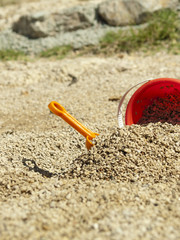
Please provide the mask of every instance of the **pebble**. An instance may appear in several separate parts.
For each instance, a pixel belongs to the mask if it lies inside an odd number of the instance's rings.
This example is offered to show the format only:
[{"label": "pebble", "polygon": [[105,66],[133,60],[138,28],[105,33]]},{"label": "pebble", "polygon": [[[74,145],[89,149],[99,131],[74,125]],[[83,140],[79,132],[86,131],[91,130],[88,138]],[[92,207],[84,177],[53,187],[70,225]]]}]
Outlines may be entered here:
[{"label": "pebble", "polygon": [[[180,155],[175,149],[176,140],[174,141],[175,136],[178,135],[180,140],[180,130],[178,125],[173,126],[167,123],[161,124],[162,123],[157,123],[142,127],[139,125],[122,129],[113,128],[115,130],[97,138],[95,145],[89,153],[79,157],[72,162],[70,170],[64,172],[62,177],[71,177],[69,178],[75,177],[84,179],[89,178],[93,180],[97,180],[102,179],[107,180],[114,179],[122,181],[137,182],[137,181],[150,182],[166,182],[172,178],[177,179],[179,174],[177,168],[179,163]],[[151,139],[150,144],[147,144],[146,140],[150,133]],[[173,130],[174,133],[168,135],[169,129]],[[123,136],[127,135],[131,136],[128,138]],[[138,152],[138,148],[142,150]]]},{"label": "pebble", "polygon": [[[154,78],[159,76],[159,66],[168,66],[163,75],[178,78],[180,74],[180,68],[174,68],[174,64],[179,65],[179,56],[160,52],[152,56],[136,55],[125,55],[121,58],[84,57],[59,61],[41,60],[30,63],[16,62],[0,63],[1,115],[2,125],[0,131],[0,224],[1,239],[48,239],[52,240],[61,239],[109,239],[118,240],[141,239],[145,240],[154,239],[163,239],[174,240],[179,238],[179,188],[180,130],[178,125],[164,124],[149,124],[145,126],[129,126],[118,130],[116,115],[118,102],[110,102],[108,97],[121,95],[131,86],[153,74]],[[61,103],[78,119],[93,131],[101,134],[93,140],[95,145],[89,153],[85,147],[85,139],[60,119],[49,112],[47,105],[52,100],[56,100]],[[69,72],[77,77],[79,82],[68,87],[71,80],[68,76]],[[112,75],[109,70],[116,66],[116,68],[127,67],[127,71],[121,72],[117,71]],[[29,95],[21,95],[22,91],[28,91]],[[98,224],[98,228],[92,228],[93,224]],[[125,209],[126,220],[122,214]],[[58,75],[60,77],[59,81],[55,80]],[[131,149],[129,153],[123,149]]]}]

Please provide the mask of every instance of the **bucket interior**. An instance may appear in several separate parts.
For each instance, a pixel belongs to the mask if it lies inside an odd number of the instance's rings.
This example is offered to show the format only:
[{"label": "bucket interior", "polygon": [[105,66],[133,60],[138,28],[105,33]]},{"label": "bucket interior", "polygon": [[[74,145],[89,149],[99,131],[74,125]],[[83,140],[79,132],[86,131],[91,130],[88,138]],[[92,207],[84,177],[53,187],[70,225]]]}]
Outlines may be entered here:
[{"label": "bucket interior", "polygon": [[141,118],[145,109],[147,109],[148,106],[152,104],[155,99],[159,98],[163,98],[168,95],[175,95],[180,93],[180,80],[176,79],[169,79],[165,78],[167,79],[158,79],[152,80],[142,85],[133,95],[129,101],[129,102],[126,109],[126,114],[125,119],[126,125],[137,124]]}]

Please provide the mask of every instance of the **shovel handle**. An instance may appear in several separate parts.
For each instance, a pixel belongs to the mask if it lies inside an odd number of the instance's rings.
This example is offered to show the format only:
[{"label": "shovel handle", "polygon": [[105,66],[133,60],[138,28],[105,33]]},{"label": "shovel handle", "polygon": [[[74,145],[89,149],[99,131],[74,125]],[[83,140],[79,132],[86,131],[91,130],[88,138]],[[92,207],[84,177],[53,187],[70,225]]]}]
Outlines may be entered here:
[{"label": "shovel handle", "polygon": [[89,150],[92,145],[93,147],[93,145],[90,140],[91,140],[97,136],[98,135],[100,134],[96,133],[95,133],[90,130],[87,128],[82,124],[66,111],[66,109],[60,104],[58,102],[52,101],[48,106],[51,111],[58,116],[59,116],[70,125],[86,138],[86,146]]}]

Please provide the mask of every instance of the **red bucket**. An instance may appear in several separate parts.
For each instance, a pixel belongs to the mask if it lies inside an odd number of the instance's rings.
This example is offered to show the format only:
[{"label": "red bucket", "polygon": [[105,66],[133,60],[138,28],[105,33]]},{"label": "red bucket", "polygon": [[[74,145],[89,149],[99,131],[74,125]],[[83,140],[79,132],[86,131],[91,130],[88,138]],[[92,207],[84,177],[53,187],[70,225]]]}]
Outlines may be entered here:
[{"label": "red bucket", "polygon": [[[161,78],[157,79],[151,80],[144,84],[139,88],[138,88],[132,96],[129,101],[126,110],[125,121],[125,125],[140,124],[151,122],[152,115],[153,117],[152,123],[153,122],[157,122],[161,121],[162,122],[160,118],[159,120],[159,115],[154,112],[154,116],[152,110],[153,106],[156,110],[156,104],[159,104],[158,113],[163,107],[163,99],[167,107],[168,105],[169,107],[169,113],[166,110],[166,114],[172,114],[171,108],[170,110],[170,106],[176,108],[174,118],[173,123],[176,124],[180,124],[180,80],[171,78]],[[149,121],[144,121],[143,123],[142,119],[143,119],[145,114],[147,115],[146,119],[149,117]],[[151,113],[149,113],[151,117],[151,119],[147,114],[147,113],[151,111]],[[176,120],[177,118],[177,122],[174,122]],[[161,114],[162,116],[162,111]]]}]

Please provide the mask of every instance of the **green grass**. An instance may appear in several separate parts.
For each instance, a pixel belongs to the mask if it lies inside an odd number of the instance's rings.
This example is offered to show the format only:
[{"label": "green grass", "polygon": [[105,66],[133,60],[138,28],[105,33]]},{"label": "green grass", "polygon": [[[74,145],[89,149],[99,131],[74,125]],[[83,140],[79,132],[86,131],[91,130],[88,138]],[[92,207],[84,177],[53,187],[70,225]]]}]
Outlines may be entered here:
[{"label": "green grass", "polygon": [[38,0],[0,0],[0,6],[5,6],[14,4],[12,5],[17,4],[28,2],[40,1]]},{"label": "green grass", "polygon": [[111,32],[107,33],[101,40],[97,53],[100,52],[108,53],[109,52],[113,53],[125,51],[126,52],[131,52],[135,50],[144,49],[150,49],[162,47],[165,47],[169,49],[175,49],[180,50],[180,44],[179,40],[180,32],[179,19],[176,13],[169,9],[166,9],[156,12],[151,16],[149,20],[149,24],[144,29],[134,30],[132,28],[128,31],[118,31],[117,33]]},{"label": "green grass", "polygon": [[[46,50],[42,52],[36,56],[33,56],[33,59],[40,58],[47,58],[62,59],[66,57],[79,56],[90,54],[99,55],[108,55],[108,56],[119,53],[124,52],[130,53],[134,51],[145,51],[150,53],[153,51],[157,52],[163,49],[171,52],[175,54],[180,54],[180,25],[178,17],[176,13],[168,9],[164,9],[153,14],[149,20],[148,25],[143,29],[131,29],[127,31],[109,32],[102,38],[97,46],[91,46],[82,48],[77,51],[73,50],[73,46],[67,45],[61,46]],[[23,52],[11,50],[0,50],[0,60],[6,61],[11,60],[31,60],[32,56],[26,56]]]},{"label": "green grass", "polygon": [[66,57],[68,54],[73,52],[73,50],[72,46],[68,45],[63,45],[65,46],[61,46],[55,47],[51,49],[46,50],[42,52],[41,52],[39,56],[45,58],[51,58],[55,57],[57,59],[62,59]]},{"label": "green grass", "polygon": [[[152,16],[149,17],[149,22],[146,27],[138,29],[123,30],[116,32],[109,32],[102,38],[97,46],[91,46],[80,49],[76,55],[81,56],[89,54],[100,55],[111,55],[123,52],[129,53],[135,51],[147,51],[145,52],[159,51],[165,49],[175,54],[180,54],[180,30],[179,21],[177,13],[169,9],[165,9],[160,11],[155,12]],[[61,59],[69,55],[72,55],[73,49],[71,46],[62,46],[53,48],[41,53],[39,57],[54,57],[57,59]]]},{"label": "green grass", "polygon": [[9,49],[5,49],[7,50],[0,50],[0,60],[4,61],[21,60],[26,60],[27,56],[25,55],[26,54],[20,51],[17,51]]},{"label": "green grass", "polygon": [[40,58],[50,58],[61,59],[65,58],[68,54],[73,53],[73,48],[69,45],[63,45],[65,46],[54,47],[54,48],[43,51],[39,54],[34,56],[35,55],[31,56],[24,53],[24,52],[12,50],[10,49],[0,50],[0,60],[5,61],[23,60],[28,61]]},{"label": "green grass", "polygon": [[0,0],[0,6],[4,6],[12,4],[16,4],[18,2],[15,0]]}]

